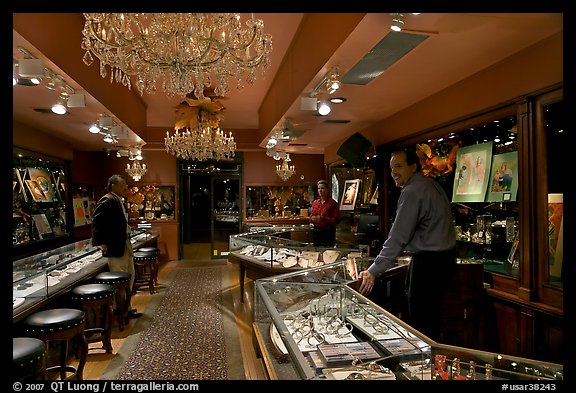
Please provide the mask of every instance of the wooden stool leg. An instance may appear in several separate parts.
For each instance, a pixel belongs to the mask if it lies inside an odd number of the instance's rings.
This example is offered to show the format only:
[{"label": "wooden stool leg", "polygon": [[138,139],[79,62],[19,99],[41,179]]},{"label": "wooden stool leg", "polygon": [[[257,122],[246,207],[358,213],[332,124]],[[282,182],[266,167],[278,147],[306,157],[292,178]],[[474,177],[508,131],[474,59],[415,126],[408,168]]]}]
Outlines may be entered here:
[{"label": "wooden stool leg", "polygon": [[79,342],[79,362],[76,370],[75,379],[78,380],[83,380],[83,372],[85,365],[87,357],[88,347],[88,343],[85,335],[82,331],[81,333],[77,335]]},{"label": "wooden stool leg", "polygon": [[154,278],[155,264],[154,260],[150,260],[148,264],[149,274],[149,281],[148,286],[149,284],[149,290],[150,294],[154,294],[155,292]]},{"label": "wooden stool leg", "polygon": [[108,354],[112,353],[113,349],[112,350],[111,335],[113,316],[113,312],[112,301],[110,301],[106,308],[106,318],[105,329],[103,338],[104,348]]}]

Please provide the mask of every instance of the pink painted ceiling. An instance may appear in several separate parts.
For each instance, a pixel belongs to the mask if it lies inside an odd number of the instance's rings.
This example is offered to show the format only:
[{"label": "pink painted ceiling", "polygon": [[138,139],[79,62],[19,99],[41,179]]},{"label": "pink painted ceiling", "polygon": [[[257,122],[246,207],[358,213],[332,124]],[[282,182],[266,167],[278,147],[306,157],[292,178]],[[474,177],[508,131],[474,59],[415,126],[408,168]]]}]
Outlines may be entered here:
[{"label": "pink painted ceiling", "polygon": [[[563,30],[562,14],[522,13],[427,13],[405,16],[405,32],[427,35],[427,39],[372,81],[365,85],[344,84],[337,94],[348,100],[334,108],[328,117],[315,116],[313,111],[300,110],[300,99],[307,96],[332,66],[339,66],[341,76],[345,74],[389,32],[391,16],[385,13],[351,14],[291,14],[269,13],[255,15],[264,21],[265,30],[274,37],[271,65],[254,85],[237,91],[231,82],[231,92],[222,102],[226,108],[221,126],[233,132],[240,150],[263,149],[269,134],[289,120],[303,134],[282,148],[292,153],[322,154],[327,147],[388,117],[493,65],[522,50]],[[15,86],[13,90],[13,119],[69,141],[79,150],[99,150],[145,143],[144,149],[163,149],[163,137],[174,128],[174,108],[182,98],[169,99],[161,93],[141,96],[138,92],[100,77],[98,61],[88,68],[82,61],[83,51],[80,47],[83,14],[13,14],[13,58],[23,58],[17,47],[23,47],[64,78],[77,92],[86,94],[86,108],[71,108],[68,115],[61,116],[36,112],[34,108],[49,108],[56,99],[56,94],[40,85],[35,87]],[[89,133],[87,129],[102,113],[111,115],[128,130],[129,137],[113,147],[104,143],[101,137]],[[345,124],[327,124],[326,119],[350,121]]]}]

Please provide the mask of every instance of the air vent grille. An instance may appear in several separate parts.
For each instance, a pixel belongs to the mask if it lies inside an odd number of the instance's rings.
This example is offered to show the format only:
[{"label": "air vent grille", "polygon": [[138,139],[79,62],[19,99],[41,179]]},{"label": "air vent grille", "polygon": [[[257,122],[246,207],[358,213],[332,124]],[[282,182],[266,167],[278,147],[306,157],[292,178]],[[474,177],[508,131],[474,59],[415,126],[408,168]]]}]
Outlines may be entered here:
[{"label": "air vent grille", "polygon": [[351,122],[351,120],[347,120],[343,119],[342,120],[336,119],[328,119],[323,122],[323,123],[334,124],[346,124]]},{"label": "air vent grille", "polygon": [[377,77],[387,69],[425,40],[429,36],[418,34],[414,34],[402,32],[390,32],[375,46],[355,65],[342,77],[341,82],[345,84],[365,85]]}]

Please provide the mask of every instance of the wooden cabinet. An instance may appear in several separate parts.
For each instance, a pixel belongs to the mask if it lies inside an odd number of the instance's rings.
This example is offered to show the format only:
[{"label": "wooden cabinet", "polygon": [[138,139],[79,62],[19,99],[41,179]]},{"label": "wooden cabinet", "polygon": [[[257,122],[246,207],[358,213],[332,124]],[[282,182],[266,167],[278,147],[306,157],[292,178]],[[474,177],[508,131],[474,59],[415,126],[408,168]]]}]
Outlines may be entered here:
[{"label": "wooden cabinet", "polygon": [[484,321],[483,313],[484,301],[483,274],[483,267],[482,263],[458,263],[455,271],[453,280],[444,297],[442,308],[443,317],[442,330],[442,343],[453,345],[479,349],[483,347],[484,335],[483,331]]},{"label": "wooden cabinet", "polygon": [[563,334],[565,322],[561,316],[551,314],[541,310],[511,301],[504,300],[500,297],[491,297],[489,303],[493,310],[490,323],[492,330],[489,334],[492,340],[489,349],[506,354],[512,354],[516,356],[537,358],[548,362],[563,363],[563,345],[564,339]]}]

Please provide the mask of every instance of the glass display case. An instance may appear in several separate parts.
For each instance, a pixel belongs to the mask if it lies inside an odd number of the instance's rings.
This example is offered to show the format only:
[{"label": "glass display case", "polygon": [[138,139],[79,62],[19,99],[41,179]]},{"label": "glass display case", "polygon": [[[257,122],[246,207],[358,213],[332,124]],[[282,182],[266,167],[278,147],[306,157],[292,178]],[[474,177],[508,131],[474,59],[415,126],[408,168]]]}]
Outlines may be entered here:
[{"label": "glass display case", "polygon": [[299,269],[323,265],[351,257],[356,258],[363,256],[363,250],[352,247],[347,248],[341,247],[336,248],[318,247],[306,241],[311,231],[310,226],[287,226],[253,227],[250,232],[229,236],[229,250],[238,257],[248,259],[255,263],[271,268],[290,268]]},{"label": "glass display case", "polygon": [[296,186],[251,186],[246,188],[246,217],[248,220],[253,219],[259,219],[297,217],[308,217],[308,212],[312,202],[317,195],[315,183],[314,185]]},{"label": "glass display case", "polygon": [[360,294],[349,285],[355,282],[355,272],[364,268],[356,261],[348,260],[257,280],[255,284],[254,327],[257,342],[270,378],[284,380],[329,380],[333,379],[358,380],[491,380],[563,380],[563,365],[446,345],[435,342]]},{"label": "glass display case", "polygon": [[30,249],[39,245],[55,244],[70,235],[70,227],[67,215],[67,194],[66,189],[68,168],[66,163],[58,159],[37,154],[14,146],[13,151],[13,215],[12,223],[13,241],[12,246],[14,254],[20,256],[25,255]]},{"label": "glass display case", "polygon": [[[107,266],[107,259],[102,257],[100,249],[91,245],[91,239],[86,239],[25,258],[20,259],[13,262],[13,319],[20,319],[31,311],[44,305],[49,299],[57,296],[84,279],[96,273]],[[153,231],[142,229],[134,229],[131,234],[131,243],[135,249],[149,240],[155,235]]]},{"label": "glass display case", "polygon": [[416,371],[417,366],[427,366],[430,362],[430,348],[432,341],[346,285],[353,282],[357,271],[362,268],[352,259],[322,266],[284,274],[256,281],[255,292],[254,329],[271,379],[372,379],[385,380],[408,379],[423,379],[429,369],[421,367],[420,376]]},{"label": "glass display case", "polygon": [[563,380],[563,365],[551,363],[481,351],[434,343],[431,349],[433,364],[430,378],[436,380]]},{"label": "glass display case", "polygon": [[13,318],[25,312],[31,308],[43,304],[51,296],[77,280],[88,272],[94,271],[106,264],[106,260],[101,258],[101,251],[96,247],[92,247],[89,240],[84,240],[19,260],[13,262]]}]

